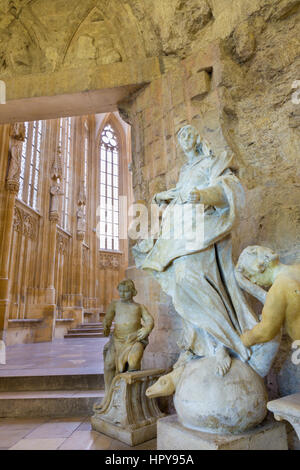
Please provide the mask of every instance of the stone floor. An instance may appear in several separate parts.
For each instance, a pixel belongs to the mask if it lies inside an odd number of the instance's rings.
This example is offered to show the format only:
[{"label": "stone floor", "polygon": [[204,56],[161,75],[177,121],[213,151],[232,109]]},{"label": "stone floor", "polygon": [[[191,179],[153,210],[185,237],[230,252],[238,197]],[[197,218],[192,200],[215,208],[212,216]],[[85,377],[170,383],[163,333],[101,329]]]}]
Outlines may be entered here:
[{"label": "stone floor", "polygon": [[[48,417],[38,418],[0,418],[0,450],[127,450],[156,449],[156,439],[152,440],[135,447],[130,447],[105,435],[92,431],[89,417],[72,417],[52,418]],[[0,365],[0,377],[19,377],[22,381],[22,377],[62,376],[98,374],[103,374],[103,363],[102,354],[107,338],[74,338],[70,339],[58,339],[50,343],[40,343],[17,345],[7,347],[7,365]],[[21,394],[23,398],[42,398],[45,394],[61,400],[61,392],[55,391],[32,391],[15,393],[11,391],[0,393],[2,398],[13,399]],[[77,392],[76,395],[99,394],[99,391],[87,391]],[[75,392],[65,391],[64,394],[67,398]]]},{"label": "stone floor", "polygon": [[45,375],[45,371],[47,375],[90,374],[103,373],[103,362],[102,353],[104,345],[107,341],[107,338],[73,338],[71,339],[58,339],[51,342],[44,343],[22,344],[7,347],[6,353],[7,365],[0,365],[0,376],[6,376]]},{"label": "stone floor", "polygon": [[152,450],[156,449],[156,439],[146,442],[135,447],[130,447],[123,443],[107,436],[91,430],[90,418],[59,418],[47,420],[43,418],[31,419],[10,419],[0,418],[0,450],[144,450]]}]

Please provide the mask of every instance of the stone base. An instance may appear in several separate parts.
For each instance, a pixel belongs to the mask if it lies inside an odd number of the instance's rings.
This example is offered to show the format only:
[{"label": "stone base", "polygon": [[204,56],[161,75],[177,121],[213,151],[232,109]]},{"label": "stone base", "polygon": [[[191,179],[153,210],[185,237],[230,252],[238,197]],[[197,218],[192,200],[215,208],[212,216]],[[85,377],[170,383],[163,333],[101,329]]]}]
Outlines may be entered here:
[{"label": "stone base", "polygon": [[157,434],[157,426],[156,422],[137,429],[123,428],[108,422],[98,417],[92,416],[91,421],[93,430],[95,430],[108,436],[118,440],[125,443],[130,446],[135,446],[147,441],[155,438]]},{"label": "stone base", "polygon": [[160,450],[288,450],[286,430],[283,423],[277,423],[270,420],[252,430],[242,434],[232,435],[228,435],[212,434],[185,428],[179,422],[176,415],[172,415],[158,420],[157,425],[157,449]]},{"label": "stone base", "polygon": [[104,400],[95,409],[95,413],[91,419],[92,427],[94,430],[107,435],[123,442],[130,446],[134,446],[155,438],[157,433],[157,420],[165,415],[159,410],[156,399],[151,399],[147,397],[145,393],[148,387],[152,385],[161,375],[166,371],[162,369],[153,369],[141,371],[121,373],[114,378],[110,388]]},{"label": "stone base", "polygon": [[6,348],[5,344],[3,340],[0,340],[0,364],[6,364]]},{"label": "stone base", "polygon": [[279,421],[285,420],[289,422],[293,426],[295,431],[297,434],[299,441],[300,439],[300,393],[297,393],[269,402],[267,406],[270,411],[274,413],[275,419]]}]

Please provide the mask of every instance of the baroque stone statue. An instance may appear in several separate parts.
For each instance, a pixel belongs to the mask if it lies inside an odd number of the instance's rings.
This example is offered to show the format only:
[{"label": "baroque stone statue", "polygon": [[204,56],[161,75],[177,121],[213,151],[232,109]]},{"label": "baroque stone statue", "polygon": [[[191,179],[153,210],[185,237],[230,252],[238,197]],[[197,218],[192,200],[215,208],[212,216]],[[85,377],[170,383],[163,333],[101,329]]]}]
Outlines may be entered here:
[{"label": "baroque stone statue", "polygon": [[291,341],[290,348],[285,348],[285,352],[281,354],[286,357],[277,377],[279,393],[284,396],[300,391],[300,376],[298,354],[293,361],[294,354],[293,349],[293,343],[297,349],[300,345],[300,264],[286,265],[280,262],[278,254],[269,248],[260,246],[249,246],[241,253],[236,267],[237,277],[243,286],[244,278],[248,284],[244,284],[244,288],[254,296],[256,292],[252,290],[258,287],[270,288],[268,292],[264,291],[265,299],[260,322],[251,329],[243,332],[241,339],[246,347],[268,342],[281,335],[281,331],[286,332]]},{"label": "baroque stone statue", "polygon": [[132,446],[154,438],[157,432],[156,421],[165,415],[160,411],[155,399],[146,397],[145,391],[166,371],[161,369],[141,370],[141,362],[144,350],[148,343],[148,337],[154,326],[154,320],[144,305],[135,302],[133,298],[137,293],[133,281],[127,279],[119,283],[118,288],[120,300],[112,301],[107,310],[103,323],[105,336],[109,336],[113,320],[114,320],[114,330],[104,348],[104,365],[105,395],[102,401],[94,405],[94,414],[91,419],[93,429],[97,431],[118,439]]},{"label": "baroque stone statue", "polygon": [[267,294],[262,314],[262,320],[250,330],[245,331],[241,336],[242,341],[246,347],[250,347],[256,344],[271,341],[280,331],[283,325],[292,340],[300,340],[300,264],[288,265],[280,263],[278,254],[268,248],[260,246],[249,246],[240,255],[237,266],[237,271],[247,278],[253,283],[266,288],[271,287]]},{"label": "baroque stone statue", "polygon": [[[226,432],[245,429],[263,419],[266,412],[266,399],[264,389],[257,374],[263,377],[268,372],[279,345],[277,338],[271,342],[249,347],[245,346],[240,337],[243,332],[252,328],[258,323],[258,319],[248,303],[236,279],[232,256],[231,232],[238,222],[238,217],[244,202],[244,191],[236,175],[236,168],[233,156],[225,152],[218,156],[213,153],[206,142],[194,127],[187,125],[178,132],[178,140],[188,162],[182,167],[177,185],[173,188],[155,195],[152,202],[164,207],[160,233],[155,240],[142,240],[133,247],[133,252],[137,266],[150,273],[156,278],[165,292],[171,296],[176,310],[183,320],[184,330],[180,344],[182,352],[171,373],[162,378],[147,391],[148,396],[156,396],[167,395],[176,391],[175,406],[180,419],[186,426],[208,428],[215,432],[219,430]],[[197,413],[196,408],[201,408],[199,401],[188,410],[182,408],[179,402],[184,403],[184,392],[191,395],[191,369],[196,367],[194,360],[201,358],[197,366],[201,369],[198,374],[211,382],[213,388],[220,387],[225,398],[224,385],[228,386],[228,400],[232,392],[237,400],[236,391],[230,390],[230,382],[233,378],[239,382],[242,390],[245,373],[249,384],[258,390],[256,398],[263,404],[258,413],[243,424],[237,424],[241,416],[220,418],[219,423],[214,413],[220,404],[210,404],[212,414],[210,424]],[[174,233],[179,220],[171,215],[179,206],[203,204],[204,239],[196,238],[193,244],[189,243],[192,236],[193,223],[189,232],[184,231],[182,237],[174,239]],[[243,394],[246,403],[240,403],[241,414],[252,405]],[[195,398],[197,386],[199,395],[199,386],[194,379]],[[223,385],[218,381],[217,377],[223,378]],[[225,409],[220,406],[221,415]],[[183,386],[183,375],[186,381]],[[248,395],[254,392],[249,389]],[[206,414],[211,412],[207,409]]]},{"label": "baroque stone statue", "polygon": [[143,356],[144,350],[148,343],[148,337],[154,326],[153,318],[145,306],[135,302],[133,299],[137,294],[133,280],[126,279],[118,284],[118,291],[120,296],[120,300],[112,301],[108,308],[103,322],[104,332],[104,336],[109,336],[113,320],[115,322],[114,329],[109,341],[104,348],[104,364],[105,394],[107,395],[114,377],[119,374],[127,371],[131,372],[136,371],[141,369],[141,361]]}]

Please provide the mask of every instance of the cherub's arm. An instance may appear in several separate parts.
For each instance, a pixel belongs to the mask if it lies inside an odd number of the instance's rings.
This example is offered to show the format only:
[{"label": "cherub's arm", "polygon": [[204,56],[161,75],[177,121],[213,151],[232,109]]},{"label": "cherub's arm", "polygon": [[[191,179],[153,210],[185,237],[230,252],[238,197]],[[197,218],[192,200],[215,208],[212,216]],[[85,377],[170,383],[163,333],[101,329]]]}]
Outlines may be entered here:
[{"label": "cherub's arm", "polygon": [[104,335],[104,336],[108,336],[110,332],[110,327],[111,329],[112,322],[115,316],[115,301],[112,301],[108,307],[108,308],[103,321]]},{"label": "cherub's arm", "polygon": [[267,295],[265,304],[262,313],[262,320],[250,330],[246,331],[241,336],[241,340],[246,347],[252,346],[258,343],[264,343],[270,341],[279,333],[285,318],[286,304],[286,299],[283,286],[280,280],[276,280]]},{"label": "cherub's arm", "polygon": [[154,326],[154,321],[152,315],[150,314],[145,306],[141,304],[140,306],[141,310],[142,322],[143,326],[139,331],[137,336],[139,340],[145,339],[150,333],[152,330]]}]

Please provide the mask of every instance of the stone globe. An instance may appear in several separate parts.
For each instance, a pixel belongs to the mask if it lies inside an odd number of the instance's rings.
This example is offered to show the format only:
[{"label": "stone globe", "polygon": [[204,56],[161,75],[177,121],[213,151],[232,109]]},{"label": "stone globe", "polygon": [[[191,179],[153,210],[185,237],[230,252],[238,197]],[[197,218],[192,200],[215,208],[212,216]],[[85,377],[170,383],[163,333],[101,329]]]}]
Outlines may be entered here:
[{"label": "stone globe", "polygon": [[232,359],[231,369],[223,377],[216,374],[216,359],[212,357],[193,359],[187,364],[176,388],[174,403],[180,423],[188,428],[212,433],[231,434],[241,433],[258,425],[263,421],[267,413],[267,393],[263,380],[250,366],[237,359]]}]

